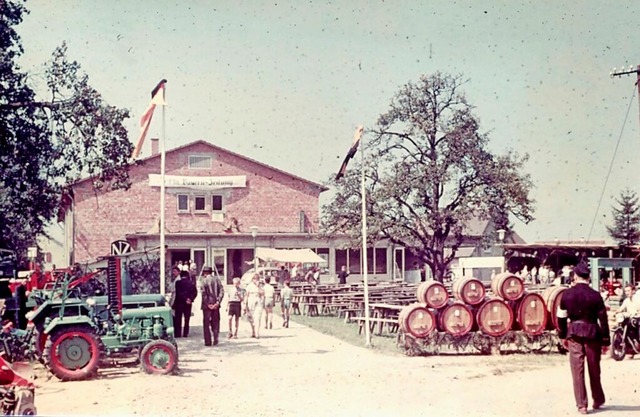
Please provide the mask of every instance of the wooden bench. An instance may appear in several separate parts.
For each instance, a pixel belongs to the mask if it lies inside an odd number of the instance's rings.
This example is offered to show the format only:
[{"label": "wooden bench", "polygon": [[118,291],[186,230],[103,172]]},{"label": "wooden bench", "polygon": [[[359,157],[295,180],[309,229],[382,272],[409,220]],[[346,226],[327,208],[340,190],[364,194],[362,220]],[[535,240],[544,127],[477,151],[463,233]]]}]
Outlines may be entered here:
[{"label": "wooden bench", "polygon": [[322,307],[323,303],[304,303],[303,306],[303,314],[307,315],[308,316],[318,316],[319,314],[318,306]]},{"label": "wooden bench", "polygon": [[[391,333],[398,331],[398,320],[391,318],[379,318],[369,317],[370,327],[370,331],[373,332],[376,324],[380,325],[380,330],[384,324],[387,324],[388,331]],[[361,334],[365,324],[366,318],[358,316],[351,319],[358,323],[359,329],[359,334]],[[381,334],[381,330],[380,332],[377,334]]]},{"label": "wooden bench", "polygon": [[346,306],[339,308],[338,313],[338,317],[342,317],[344,313],[345,323],[349,323],[353,318],[359,314],[362,314],[362,309],[358,307]]}]

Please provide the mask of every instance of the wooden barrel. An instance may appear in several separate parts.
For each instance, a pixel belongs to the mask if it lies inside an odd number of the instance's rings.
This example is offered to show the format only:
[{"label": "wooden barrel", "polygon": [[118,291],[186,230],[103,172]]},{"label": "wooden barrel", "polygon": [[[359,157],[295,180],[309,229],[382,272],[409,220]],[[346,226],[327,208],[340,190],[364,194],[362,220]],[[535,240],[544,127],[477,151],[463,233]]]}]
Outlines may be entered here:
[{"label": "wooden barrel", "polygon": [[452,283],[452,293],[455,298],[467,304],[474,305],[480,304],[484,301],[485,295],[485,289],[483,284],[479,279],[471,277],[465,277],[463,276]]},{"label": "wooden barrel", "polygon": [[547,288],[542,292],[542,296],[546,305],[549,319],[547,320],[549,329],[558,329],[557,311],[561,301],[562,293],[568,288],[563,286],[552,286]]},{"label": "wooden barrel", "polygon": [[503,300],[499,298],[493,298],[485,301],[478,309],[476,313],[476,320],[479,330],[487,335],[496,337],[504,335],[512,328],[513,322],[513,312],[507,303]]},{"label": "wooden barrel", "polygon": [[399,323],[400,329],[406,333],[410,334],[416,338],[424,338],[431,334],[435,329],[436,322],[434,313],[427,308],[426,304],[414,303],[404,307],[399,314]]},{"label": "wooden barrel", "polygon": [[425,303],[430,307],[436,309],[446,306],[449,299],[449,295],[445,286],[441,282],[434,280],[423,282],[417,287],[417,298],[420,303]]},{"label": "wooden barrel", "polygon": [[494,294],[502,298],[507,301],[512,301],[517,300],[523,296],[525,289],[523,280],[519,277],[509,272],[497,274],[491,281],[491,288]]},{"label": "wooden barrel", "polygon": [[526,293],[518,300],[512,302],[511,306],[516,319],[514,325],[514,330],[521,330],[526,333],[532,335],[539,335],[546,329],[548,318],[548,312],[543,296],[537,293]]},{"label": "wooden barrel", "polygon": [[452,302],[438,312],[438,328],[442,331],[455,336],[461,336],[465,335],[471,331],[474,324],[474,318],[470,307],[463,303],[459,302]]}]

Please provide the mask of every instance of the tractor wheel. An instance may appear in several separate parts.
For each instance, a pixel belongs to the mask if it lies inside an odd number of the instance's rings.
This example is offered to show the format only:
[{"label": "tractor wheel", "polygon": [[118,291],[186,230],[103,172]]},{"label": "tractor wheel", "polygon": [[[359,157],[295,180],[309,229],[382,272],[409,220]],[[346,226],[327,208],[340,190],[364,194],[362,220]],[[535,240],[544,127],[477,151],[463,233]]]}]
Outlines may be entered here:
[{"label": "tractor wheel", "polygon": [[45,364],[57,378],[63,381],[73,381],[91,378],[97,371],[99,365],[100,353],[99,343],[95,334],[90,328],[81,326],[68,326],[52,333],[47,341],[44,353],[44,360]]},{"label": "tractor wheel", "polygon": [[142,369],[149,374],[154,374],[163,375],[171,373],[176,368],[178,359],[178,353],[176,348],[170,342],[163,340],[153,340],[145,345],[142,350],[140,356],[140,361]]},{"label": "tractor wheel", "polygon": [[620,330],[615,331],[611,343],[611,356],[614,360],[619,361],[623,360],[625,356],[626,352],[626,348],[622,330],[618,329]]}]

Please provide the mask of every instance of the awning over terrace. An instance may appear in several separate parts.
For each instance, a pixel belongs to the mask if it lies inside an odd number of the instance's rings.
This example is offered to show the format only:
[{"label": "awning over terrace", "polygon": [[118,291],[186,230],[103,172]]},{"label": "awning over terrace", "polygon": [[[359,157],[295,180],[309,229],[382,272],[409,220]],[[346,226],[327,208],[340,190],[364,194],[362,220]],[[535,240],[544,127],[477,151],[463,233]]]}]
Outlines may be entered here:
[{"label": "awning over terrace", "polygon": [[279,249],[258,247],[256,250],[256,257],[264,261],[269,262],[292,263],[323,263],[327,261],[318,255],[310,249]]}]

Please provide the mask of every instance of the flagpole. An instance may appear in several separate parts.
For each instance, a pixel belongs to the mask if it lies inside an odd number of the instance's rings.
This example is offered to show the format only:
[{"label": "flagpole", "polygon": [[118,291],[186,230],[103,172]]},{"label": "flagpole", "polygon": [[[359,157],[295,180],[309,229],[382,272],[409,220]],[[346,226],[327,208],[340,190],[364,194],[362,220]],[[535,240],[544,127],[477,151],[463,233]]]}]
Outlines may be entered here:
[{"label": "flagpole", "polygon": [[366,203],[365,176],[364,142],[364,139],[361,139],[362,143],[360,144],[361,162],[361,184],[362,206],[362,257],[364,289],[365,328],[365,346],[369,347],[371,345],[370,324],[369,298],[368,279],[367,241]]},{"label": "flagpole", "polygon": [[[166,104],[162,106],[162,136],[159,144],[161,156],[161,175],[160,198],[160,220],[159,224],[160,244],[160,294],[165,295],[166,280],[165,271],[166,267],[165,228],[165,138],[166,134],[165,121],[165,112]],[[163,95],[166,95],[166,85],[163,90]]]}]

